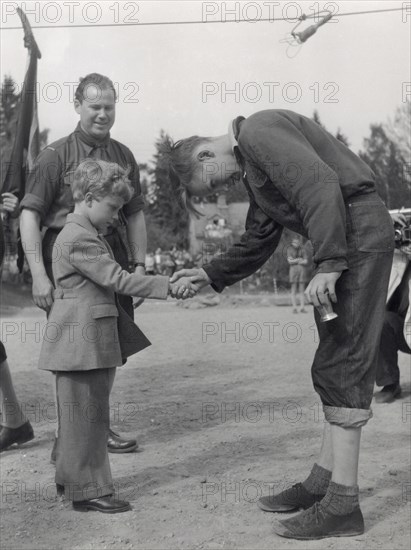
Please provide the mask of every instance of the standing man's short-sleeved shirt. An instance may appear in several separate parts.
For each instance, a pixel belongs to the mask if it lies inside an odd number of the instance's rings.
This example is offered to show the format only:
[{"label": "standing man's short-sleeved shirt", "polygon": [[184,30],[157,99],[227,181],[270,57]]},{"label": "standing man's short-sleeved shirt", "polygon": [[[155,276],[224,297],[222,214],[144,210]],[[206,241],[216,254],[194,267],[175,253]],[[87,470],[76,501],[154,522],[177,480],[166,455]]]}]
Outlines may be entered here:
[{"label": "standing man's short-sleeved shirt", "polygon": [[73,211],[74,205],[71,188],[75,170],[81,162],[87,158],[103,160],[117,163],[123,168],[129,171],[128,177],[135,191],[133,197],[122,209],[126,217],[143,209],[144,201],[141,190],[138,166],[131,151],[124,145],[108,136],[102,143],[93,143],[92,139],[83,132],[79,123],[75,131],[68,136],[57,141],[46,147],[39,155],[32,170],[28,176],[26,188],[26,194],[21,202],[20,207],[34,210],[40,214],[41,224],[51,229],[62,229],[65,223],[67,215]]}]

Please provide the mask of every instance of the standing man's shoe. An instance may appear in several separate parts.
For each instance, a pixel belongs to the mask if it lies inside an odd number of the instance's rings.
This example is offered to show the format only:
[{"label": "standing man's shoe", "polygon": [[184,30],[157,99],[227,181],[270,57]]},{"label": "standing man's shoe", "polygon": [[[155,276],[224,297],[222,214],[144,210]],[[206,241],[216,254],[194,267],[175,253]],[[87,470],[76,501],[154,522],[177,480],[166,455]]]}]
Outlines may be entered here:
[{"label": "standing man's shoe", "polygon": [[34,433],[31,425],[29,421],[27,421],[17,428],[10,428],[3,425],[0,432],[0,452],[8,448],[13,444],[22,444],[28,442],[34,438]]},{"label": "standing man's shoe", "polygon": [[387,385],[382,388],[382,390],[375,395],[375,403],[390,403],[397,399],[401,396],[401,388],[399,383]]},{"label": "standing man's shoe", "polygon": [[364,522],[362,513],[359,507],[349,514],[341,515],[335,515],[328,512],[317,502],[310,508],[293,517],[279,522],[274,528],[275,533],[280,536],[300,540],[317,540],[330,537],[340,537],[357,536],[364,533]]},{"label": "standing man's shoe", "polygon": [[116,433],[110,429],[108,439],[108,452],[113,453],[126,453],[131,452],[138,448],[137,442],[135,439],[131,439],[127,440],[123,439]]},{"label": "standing man's shoe", "polygon": [[117,513],[125,512],[131,510],[131,506],[129,502],[125,501],[115,500],[113,495],[108,495],[103,497],[81,501],[73,501],[73,509],[77,511],[81,511],[86,512],[89,510],[112,514]]},{"label": "standing man's shoe", "polygon": [[301,483],[297,483],[288,489],[276,495],[261,497],[257,503],[260,509],[267,512],[279,512],[288,513],[304,509],[310,508],[315,502],[319,502],[324,496],[324,494],[314,494],[307,491]]},{"label": "standing man's shoe", "polygon": [[[138,448],[137,440],[133,439],[127,440],[121,438],[118,434],[114,432],[110,428],[107,446],[110,453],[126,453],[131,452]],[[56,465],[56,460],[57,438],[55,438],[54,441],[52,452],[51,451],[50,463]]]}]

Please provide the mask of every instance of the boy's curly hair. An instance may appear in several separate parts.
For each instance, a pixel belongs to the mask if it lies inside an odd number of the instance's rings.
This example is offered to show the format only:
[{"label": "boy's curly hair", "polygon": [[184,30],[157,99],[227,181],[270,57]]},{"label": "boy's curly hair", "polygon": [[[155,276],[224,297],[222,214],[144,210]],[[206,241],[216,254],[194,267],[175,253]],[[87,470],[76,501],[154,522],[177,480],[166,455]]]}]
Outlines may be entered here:
[{"label": "boy's curly hair", "polygon": [[117,164],[91,158],[87,158],[79,164],[74,174],[74,180],[71,187],[74,201],[77,202],[84,200],[86,193],[90,192],[96,200],[101,199],[107,196],[111,196],[120,197],[125,203],[129,202],[135,192],[128,178],[128,171]]}]

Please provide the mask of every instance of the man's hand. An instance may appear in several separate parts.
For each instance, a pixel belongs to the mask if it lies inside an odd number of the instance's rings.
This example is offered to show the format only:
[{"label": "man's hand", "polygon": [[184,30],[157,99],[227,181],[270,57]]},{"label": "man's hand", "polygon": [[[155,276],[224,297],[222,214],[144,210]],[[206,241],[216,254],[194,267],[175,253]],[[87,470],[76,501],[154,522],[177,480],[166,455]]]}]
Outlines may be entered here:
[{"label": "man's hand", "polygon": [[174,273],[170,281],[172,284],[174,283],[183,277],[188,277],[191,283],[195,283],[199,290],[200,289],[210,284],[211,281],[204,269],[200,268],[195,268],[191,269],[187,269],[179,270],[178,272]]},{"label": "man's hand", "polygon": [[13,193],[5,192],[6,193],[2,193],[2,199],[3,209],[7,212],[13,217],[15,217],[18,213],[19,200],[18,199]]},{"label": "man's hand", "polygon": [[144,276],[146,275],[145,268],[144,266],[136,266],[134,272],[134,273],[139,275]]},{"label": "man's hand", "polygon": [[400,213],[390,213],[393,223],[398,225],[402,227],[406,227],[407,225],[407,220],[404,214]]},{"label": "man's hand", "polygon": [[308,301],[316,307],[321,305],[330,306],[331,304],[330,300],[335,303],[338,301],[335,293],[335,285],[341,274],[341,272],[332,272],[330,273],[319,273],[315,275],[308,285],[304,293]]},{"label": "man's hand", "polygon": [[32,291],[34,303],[40,308],[47,311],[52,305],[54,300],[54,288],[50,280],[47,276],[41,276],[33,279]]},{"label": "man's hand", "polygon": [[407,256],[410,261],[411,257],[411,243],[406,244],[405,246],[405,244],[400,247],[401,252],[402,252]]}]

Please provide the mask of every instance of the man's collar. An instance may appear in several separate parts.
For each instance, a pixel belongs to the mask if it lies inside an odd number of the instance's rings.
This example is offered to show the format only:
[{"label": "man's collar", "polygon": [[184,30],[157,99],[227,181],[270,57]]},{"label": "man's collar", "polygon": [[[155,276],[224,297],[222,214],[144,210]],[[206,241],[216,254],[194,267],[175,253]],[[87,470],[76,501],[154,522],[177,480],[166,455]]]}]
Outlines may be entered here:
[{"label": "man's collar", "polygon": [[74,131],[82,142],[86,150],[87,154],[89,154],[91,150],[97,147],[107,147],[110,141],[110,133],[108,133],[104,140],[100,141],[95,140],[95,139],[87,134],[82,128],[79,121]]},{"label": "man's collar", "polygon": [[235,157],[240,164],[242,164],[242,158],[237,141],[240,129],[240,125],[245,118],[246,117],[240,116],[230,122],[228,130],[228,137],[230,142],[231,148]]},{"label": "man's collar", "polygon": [[69,213],[66,219],[66,223],[75,223],[80,226],[89,231],[94,235],[98,235],[98,231],[96,227],[92,225],[90,221],[85,217],[80,214],[74,213]]}]

